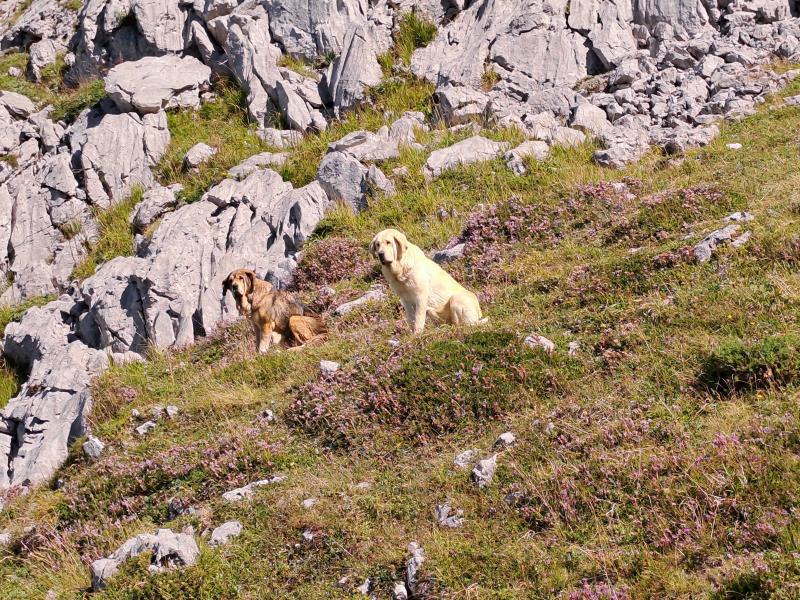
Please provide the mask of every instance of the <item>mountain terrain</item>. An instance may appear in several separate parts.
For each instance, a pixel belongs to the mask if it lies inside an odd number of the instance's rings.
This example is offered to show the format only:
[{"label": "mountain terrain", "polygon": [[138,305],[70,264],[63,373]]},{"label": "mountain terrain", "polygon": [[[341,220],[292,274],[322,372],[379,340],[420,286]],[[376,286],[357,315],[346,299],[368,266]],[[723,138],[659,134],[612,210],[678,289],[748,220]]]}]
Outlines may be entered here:
[{"label": "mountain terrain", "polygon": [[[800,596],[798,430],[800,209],[797,166],[800,138],[800,8],[791,0],[402,0],[395,2],[292,0],[3,0],[0,7],[0,320],[0,598],[563,598],[573,600],[647,598],[796,598]],[[479,296],[489,323],[463,329],[429,324],[422,335],[410,336],[401,307],[366,249],[375,232],[395,226]],[[251,330],[222,291],[222,281],[234,268],[250,268],[324,315],[331,329],[324,342],[256,355]]]}]

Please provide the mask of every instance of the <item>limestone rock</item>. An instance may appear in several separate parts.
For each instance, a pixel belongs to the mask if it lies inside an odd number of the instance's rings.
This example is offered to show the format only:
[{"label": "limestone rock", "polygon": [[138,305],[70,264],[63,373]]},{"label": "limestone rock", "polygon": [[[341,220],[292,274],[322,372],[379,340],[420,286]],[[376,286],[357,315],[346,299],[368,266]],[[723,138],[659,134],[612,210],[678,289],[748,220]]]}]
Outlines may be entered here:
[{"label": "limestone rock", "polygon": [[198,143],[191,147],[186,153],[183,159],[183,163],[186,169],[190,170],[198,168],[202,164],[210,160],[217,154],[218,150],[204,143]]},{"label": "limestone rock", "polygon": [[441,115],[445,122],[449,126],[465,123],[484,116],[489,100],[487,95],[467,87],[456,87],[449,84],[438,88],[435,95],[438,102]]},{"label": "limestone rock", "polygon": [[279,483],[285,480],[286,476],[280,475],[276,475],[269,478],[253,482],[243,487],[232,490],[223,494],[222,498],[229,502],[234,502],[250,498],[257,488],[274,484]]},{"label": "limestone rock", "polygon": [[96,459],[100,457],[105,446],[105,444],[99,439],[90,435],[87,440],[83,443],[82,448],[85,455],[92,459]]},{"label": "limestone rock", "polygon": [[472,479],[480,490],[491,484],[497,467],[497,455],[495,454],[478,462],[472,472]]},{"label": "limestone rock", "polygon": [[369,302],[384,300],[386,297],[386,293],[382,285],[376,284],[368,291],[363,295],[357,299],[340,305],[334,309],[333,313],[338,316],[344,315],[350,312],[357,307]]},{"label": "limestone rock", "polygon": [[504,156],[507,165],[516,175],[520,176],[524,175],[527,171],[525,164],[525,159],[531,157],[538,161],[544,160],[548,157],[550,150],[549,146],[543,141],[532,140],[524,142],[515,148],[507,152]]},{"label": "limestone rock", "polygon": [[105,90],[123,113],[136,109],[140,114],[157,113],[163,109],[175,107],[188,108],[199,107],[199,92],[210,84],[211,69],[191,56],[181,57],[170,55],[156,57],[146,57],[136,61],[124,62],[112,68],[105,77]]},{"label": "limestone rock", "polygon": [[326,76],[326,80],[328,92],[337,113],[341,111],[355,107],[363,101],[365,87],[378,85],[382,78],[382,72],[377,59],[377,52],[364,27],[359,25],[352,25],[347,31],[344,39],[341,53],[333,62]]},{"label": "limestone rock", "polygon": [[429,177],[436,177],[446,170],[454,168],[460,165],[465,165],[492,160],[507,150],[510,145],[506,142],[494,142],[480,136],[474,136],[442,149],[434,151],[427,160],[423,168],[424,173]]},{"label": "limestone rock", "polygon": [[232,178],[238,180],[242,180],[252,173],[260,169],[273,166],[280,166],[284,164],[288,157],[288,153],[280,153],[265,152],[251,156],[229,170],[228,175]]},{"label": "limestone rock", "polygon": [[457,528],[463,526],[463,511],[459,510],[454,512],[448,501],[445,504],[437,505],[435,511],[437,523],[440,527],[451,528]]},{"label": "limestone rock", "polygon": [[531,348],[536,348],[544,350],[548,354],[552,354],[556,348],[555,344],[547,338],[541,335],[535,334],[531,334],[524,339],[524,343]]},{"label": "limestone rock", "polygon": [[129,220],[132,225],[137,231],[142,232],[164,214],[177,206],[176,189],[180,189],[180,186],[176,187],[172,186],[168,187],[158,185],[145,192],[142,198],[142,201],[137,204],[132,212]]},{"label": "limestone rock", "polygon": [[331,201],[343,203],[351,207],[354,211],[358,212],[365,209],[367,205],[368,185],[367,176],[369,169],[355,158],[342,152],[330,152],[321,160],[317,174],[317,180]]},{"label": "limestone rock", "polygon": [[170,140],[165,113],[161,112],[140,116],[135,113],[105,114],[95,122],[92,117],[84,133],[85,141],[81,147],[80,159],[85,179],[86,190],[89,201],[105,209],[129,195],[134,186],[148,188],[154,184],[154,178],[150,168],[155,165],[165,152]]},{"label": "limestone rock", "polygon": [[732,240],[734,235],[741,227],[737,224],[733,223],[720,229],[714,231],[708,235],[695,246],[693,250],[697,262],[702,263],[710,261],[717,247]]},{"label": "limestone rock", "polygon": [[398,143],[389,137],[389,130],[385,128],[377,133],[362,130],[351,132],[339,140],[329,143],[328,152],[343,152],[360,161],[369,161],[380,162],[399,157]]},{"label": "limestone rock", "polygon": [[242,530],[242,524],[238,521],[234,520],[232,521],[227,521],[213,530],[209,542],[209,546],[214,547],[224,545],[230,542],[230,540],[241,534]]},{"label": "limestone rock", "polygon": [[159,572],[170,569],[193,565],[199,557],[200,551],[193,537],[185,533],[175,533],[169,529],[159,529],[153,534],[140,534],[128,540],[113,553],[106,558],[94,561],[91,566],[92,578],[92,590],[99,591],[107,585],[109,579],[117,573],[122,563],[128,559],[139,555],[145,552],[151,552],[150,567],[151,572]]}]

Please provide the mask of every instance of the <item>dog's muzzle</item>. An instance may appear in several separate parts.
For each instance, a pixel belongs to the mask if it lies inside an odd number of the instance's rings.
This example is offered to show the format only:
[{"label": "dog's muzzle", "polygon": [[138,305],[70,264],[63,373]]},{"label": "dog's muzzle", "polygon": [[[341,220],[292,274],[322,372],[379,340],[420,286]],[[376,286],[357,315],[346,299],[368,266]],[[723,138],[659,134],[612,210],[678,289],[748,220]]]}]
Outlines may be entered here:
[{"label": "dog's muzzle", "polygon": [[387,261],[384,253],[378,253],[378,257],[382,265],[387,265],[391,264],[392,261]]}]

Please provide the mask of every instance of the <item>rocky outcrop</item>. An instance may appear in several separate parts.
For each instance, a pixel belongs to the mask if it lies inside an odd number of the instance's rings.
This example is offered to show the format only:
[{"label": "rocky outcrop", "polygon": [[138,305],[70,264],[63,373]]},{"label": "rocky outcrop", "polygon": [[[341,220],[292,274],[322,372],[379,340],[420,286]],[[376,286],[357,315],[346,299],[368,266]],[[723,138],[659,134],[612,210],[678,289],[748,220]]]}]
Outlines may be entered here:
[{"label": "rocky outcrop", "polygon": [[108,207],[129,195],[135,186],[147,189],[155,183],[151,169],[163,155],[170,141],[170,136],[164,111],[139,116],[136,112],[99,114],[96,110],[84,114],[79,122],[76,133],[80,143],[79,159],[85,181],[86,194],[91,203],[104,208]]},{"label": "rocky outcrop", "polygon": [[[278,280],[286,280],[295,264],[295,256],[322,217],[330,201],[318,182],[295,190],[272,170],[258,169],[239,182],[228,178],[209,190],[200,201],[178,208],[162,217],[150,241],[141,243],[135,256],[117,258],[101,266],[83,285],[45,307],[30,310],[20,322],[7,326],[4,348],[7,358],[30,373],[26,384],[0,415],[0,455],[8,458],[8,469],[0,469],[0,488],[38,483],[50,477],[65,459],[69,443],[85,433],[84,410],[89,400],[88,381],[107,367],[110,360],[127,360],[131,353],[141,353],[150,345],[164,348],[192,343],[197,335],[212,333],[224,320],[234,318],[237,313],[229,297],[226,304],[222,295],[222,281],[233,268],[247,267]],[[154,194],[166,196],[165,188],[155,188],[143,201],[165,206]],[[120,117],[139,117],[128,112]]]},{"label": "rocky outcrop", "polygon": [[43,482],[66,460],[69,442],[85,434],[85,410],[89,401],[88,387],[91,378],[104,370],[108,364],[108,354],[90,348],[79,341],[70,342],[75,303],[67,295],[43,308],[32,308],[26,313],[21,322],[8,324],[5,332],[4,353],[19,367],[25,369],[29,376],[18,393],[0,413],[0,456],[5,457],[0,472],[0,490],[13,485],[31,485]]}]

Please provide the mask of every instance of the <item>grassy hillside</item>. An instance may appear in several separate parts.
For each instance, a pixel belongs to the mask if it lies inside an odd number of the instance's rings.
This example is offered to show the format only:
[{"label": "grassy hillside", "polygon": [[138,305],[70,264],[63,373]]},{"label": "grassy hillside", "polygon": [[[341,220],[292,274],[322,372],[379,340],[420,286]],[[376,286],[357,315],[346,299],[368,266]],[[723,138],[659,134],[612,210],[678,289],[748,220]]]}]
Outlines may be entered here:
[{"label": "grassy hillside", "polygon": [[[130,562],[97,598],[349,598],[368,576],[382,599],[401,576],[410,540],[425,548],[424,587],[430,598],[795,598],[800,597],[798,383],[800,368],[800,176],[797,169],[800,110],[774,99],[749,120],[726,126],[714,144],[674,160],[654,153],[621,173],[593,166],[591,146],[559,151],[518,179],[500,161],[459,169],[427,183],[420,172],[427,153],[408,151],[387,167],[408,166],[394,199],[376,198],[360,216],[337,209],[322,222],[301,266],[299,294],[325,308],[314,281],[335,287],[334,305],[352,298],[380,279],[365,249],[376,229],[396,225],[427,251],[463,233],[468,251],[448,268],[481,296],[490,324],[465,331],[430,326],[419,338],[409,337],[395,297],[332,320],[328,341],[301,351],[255,356],[248,327],[240,323],[180,353],[151,352],[149,363],[113,368],[96,383],[91,421],[95,434],[109,444],[100,460],[88,462],[77,443],[53,485],[10,500],[0,525],[12,533],[12,545],[0,551],[0,598],[88,597],[90,562],[115,550],[128,536],[162,527],[193,526],[198,534],[235,517],[245,529],[228,547],[203,549],[198,565],[156,576],[147,573],[147,556]],[[723,247],[706,265],[694,262],[689,249],[733,211],[752,212],[752,239],[740,248]],[[518,443],[499,453],[496,480],[481,491],[452,463],[455,455],[471,447],[488,457],[498,433],[514,431]],[[284,176],[302,184],[325,148],[323,136],[309,138],[286,165]],[[134,435],[134,408],[148,417],[154,405],[176,404],[181,412],[143,438]],[[288,480],[259,490],[250,501],[227,504],[219,496],[228,490],[278,472]],[[459,529],[438,528],[433,509],[447,500],[466,517]],[[528,347],[521,340],[534,331],[557,343],[553,356]],[[431,132],[426,141],[445,146],[468,134]],[[337,375],[319,375],[321,358],[343,363]],[[366,112],[347,125],[377,127],[377,113]],[[170,515],[169,503],[196,508],[192,514]],[[494,131],[491,138],[519,140],[515,131]]]}]

